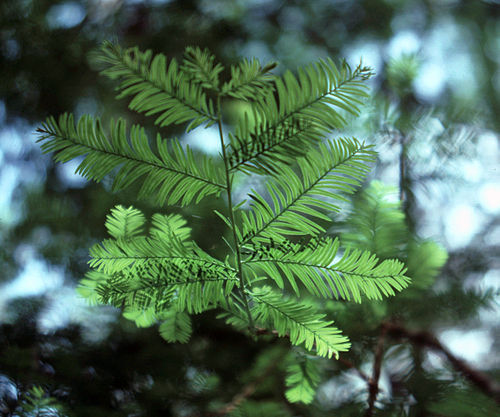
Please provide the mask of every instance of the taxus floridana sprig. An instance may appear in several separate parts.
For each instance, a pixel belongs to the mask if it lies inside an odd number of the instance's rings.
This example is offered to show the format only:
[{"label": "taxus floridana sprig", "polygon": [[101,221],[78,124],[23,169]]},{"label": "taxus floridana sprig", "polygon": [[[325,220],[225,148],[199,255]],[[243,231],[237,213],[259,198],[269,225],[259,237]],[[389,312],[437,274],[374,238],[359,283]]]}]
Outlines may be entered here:
[{"label": "taxus floridana sprig", "polygon": [[[145,216],[136,208],[119,206],[112,209],[106,223],[110,238],[90,248],[90,272],[80,281],[79,292],[90,301],[122,307],[124,316],[142,327],[159,323],[160,334],[169,342],[187,343],[192,332],[190,315],[217,308],[227,322],[255,336],[264,332],[288,338],[298,356],[287,364],[287,398],[291,401],[311,402],[320,377],[313,355],[332,359],[350,348],[350,342],[323,311],[322,302],[329,299],[360,302],[394,295],[410,285],[404,265],[397,260],[387,259],[381,262],[370,252],[340,248],[339,238],[326,234],[332,217],[361,185],[375,158],[373,147],[355,138],[331,136],[345,125],[345,114],[359,115],[366,92],[365,80],[371,75],[370,70],[360,65],[353,69],[344,62],[337,66],[330,58],[276,77],[271,71],[277,64],[262,65],[257,59],[245,60],[229,69],[229,81],[222,82],[223,67],[209,51],[194,47],[187,48],[182,62],[135,48],[127,49],[106,42],[94,57],[103,67],[102,73],[117,82],[118,98],[127,98],[131,109],[149,116],[161,127],[185,123],[187,131],[200,127],[217,126],[220,138],[220,164],[206,157],[198,157],[178,140],[157,137],[153,147],[144,129],[136,125],[127,130],[124,120],[112,121],[106,130],[97,117],[83,116],[76,122],[71,114],[49,119],[38,129],[43,151],[53,153],[56,161],[65,162],[75,158],[83,158],[77,170],[86,178],[98,181],[111,174],[114,190],[125,189],[138,182],[140,186],[138,197],[158,205],[162,213],[153,214],[148,231]],[[182,215],[168,212],[168,205],[186,206],[225,195],[226,213],[218,213],[231,232],[230,249],[224,259],[217,259],[201,249],[191,237],[191,229]],[[250,205],[234,199],[236,175],[267,176],[265,192],[249,191]],[[222,106],[223,100],[243,100],[248,107],[227,137],[223,131]]]}]

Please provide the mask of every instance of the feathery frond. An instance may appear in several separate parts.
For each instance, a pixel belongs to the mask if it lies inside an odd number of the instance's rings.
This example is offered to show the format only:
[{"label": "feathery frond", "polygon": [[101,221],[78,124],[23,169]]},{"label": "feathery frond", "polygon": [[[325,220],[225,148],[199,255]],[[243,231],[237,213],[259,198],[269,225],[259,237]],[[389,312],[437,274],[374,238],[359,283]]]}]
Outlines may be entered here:
[{"label": "feathery frond", "polygon": [[207,98],[200,84],[191,82],[191,77],[183,73],[179,68],[176,60],[172,59],[168,65],[164,54],[158,54],[153,58],[152,51],[141,52],[138,48],[123,49],[119,46],[105,41],[100,52],[94,55],[95,61],[105,66],[101,73],[112,79],[121,81],[116,89],[121,92],[116,98],[132,97],[128,108],[145,114],[146,116],[157,115],[155,123],[163,127],[173,124],[189,122],[187,129],[188,131],[204,123],[209,126],[217,122],[212,101]]},{"label": "feathery frond", "polygon": [[140,309],[133,306],[129,306],[125,307],[122,313],[123,317],[129,320],[134,322],[137,327],[149,327],[157,323],[158,319],[157,311],[153,305],[145,309]]},{"label": "feathery frond", "polygon": [[418,289],[427,288],[433,284],[441,269],[445,264],[448,259],[448,254],[446,250],[436,242],[428,240],[412,240],[408,246],[407,268],[412,277],[413,288]]},{"label": "feathery frond", "polygon": [[105,226],[109,234],[115,239],[124,238],[131,238],[143,234],[143,227],[146,220],[143,213],[131,206],[127,208],[119,205],[112,209],[110,214],[106,218]]},{"label": "feathery frond", "polygon": [[262,67],[259,61],[255,58],[251,60],[244,59],[236,65],[231,65],[231,79],[222,86],[222,95],[227,96],[246,101],[259,101],[271,94],[274,90],[273,81],[275,76],[269,73],[272,70],[278,65],[272,62]]},{"label": "feathery frond", "polygon": [[339,352],[347,351],[350,346],[349,339],[341,334],[340,330],[332,326],[333,322],[325,320],[325,315],[316,312],[312,305],[303,300],[299,300],[288,297],[266,286],[259,288],[253,288],[251,293],[254,303],[251,312],[256,322],[263,325],[267,328],[276,330],[279,337],[288,336],[293,345],[303,345],[308,351],[314,351],[317,355],[330,358],[334,356],[338,358]]},{"label": "feathery frond", "polygon": [[172,140],[172,150],[168,150],[168,143],[158,135],[156,142],[158,155],[153,152],[143,128],[137,125],[132,126],[128,140],[125,120],[111,121],[109,136],[104,132],[100,120],[87,116],[81,117],[75,126],[73,115],[63,114],[58,121],[51,117],[38,130],[43,152],[55,152],[55,161],[66,162],[77,157],[85,156],[76,172],[87,178],[99,182],[107,175],[116,170],[113,185],[114,190],[122,189],[141,179],[141,185],[138,198],[150,198],[160,205],[165,203],[187,205],[193,201],[198,202],[204,197],[211,195],[218,195],[225,189],[223,175],[207,157],[198,162],[189,148],[183,149],[177,140]]},{"label": "feathery frond", "polygon": [[321,379],[317,358],[312,357],[305,355],[300,355],[292,353],[288,355],[286,362],[286,378],[285,383],[288,388],[285,392],[286,399],[292,403],[301,402],[307,404],[311,403],[315,397],[316,391]]},{"label": "feathery frond", "polygon": [[371,70],[359,64],[353,71],[346,62],[342,62],[339,68],[330,58],[318,62],[299,69],[297,78],[291,71],[286,71],[284,75],[276,78],[277,101],[274,96],[266,96],[266,101],[261,107],[262,119],[270,126],[274,126],[289,118],[298,117],[307,118],[325,129],[342,128],[346,122],[339,112],[341,110],[357,116],[363,100],[367,97],[367,87],[364,81],[371,76]]},{"label": "feathery frond", "polygon": [[277,96],[269,95],[252,107],[254,124],[250,126],[246,117],[240,119],[234,136],[230,136],[232,151],[230,158],[232,170],[238,169],[244,172],[273,173],[277,170],[276,165],[283,162],[288,163],[297,156],[295,151],[302,148],[302,154],[307,146],[319,141],[330,129],[344,127],[345,121],[338,110],[357,115],[363,98],[367,97],[364,81],[372,74],[368,68],[359,66],[353,71],[344,61],[338,69],[332,60],[328,59],[298,70],[298,79],[288,70],[282,78],[276,77]]},{"label": "feathery frond", "polygon": [[204,88],[218,91],[219,83],[219,73],[223,71],[224,67],[219,63],[215,63],[215,56],[207,49],[202,50],[198,47],[187,47],[184,54],[184,58],[181,69],[193,82],[198,83]]},{"label": "feathery frond", "polygon": [[[149,236],[138,236],[114,239],[106,239],[102,243],[93,245],[90,249],[91,260],[89,262],[90,266],[96,270],[108,274],[113,274],[131,268],[143,268],[154,265],[158,267],[165,267],[172,262],[196,262],[207,267],[219,267],[234,272],[232,268],[224,263],[212,257],[202,250],[193,242],[188,240],[190,236],[190,228],[186,227],[186,221],[178,214],[163,215],[155,213],[152,218],[152,225]],[[116,225],[123,228],[126,218]],[[139,213],[140,211],[133,209]]]},{"label": "feathery frond", "polygon": [[165,340],[171,343],[177,342],[182,343],[186,343],[189,341],[192,331],[191,320],[189,315],[184,312],[179,312],[174,309],[170,309],[162,314],[164,321],[159,327],[159,333]]},{"label": "feathery frond", "polygon": [[351,213],[345,221],[346,232],[342,233],[342,240],[345,245],[362,250],[368,250],[382,258],[400,256],[408,241],[409,237],[408,229],[405,223],[405,218],[397,198],[397,190],[378,181],[373,181],[370,185],[356,196]]},{"label": "feathery frond", "polygon": [[[247,174],[253,173],[277,176],[281,175],[281,165],[290,165],[296,161],[297,157],[303,156],[304,152],[314,143],[319,143],[323,137],[322,132],[315,128],[313,124],[307,120],[299,119],[291,119],[274,127],[263,129],[260,125],[252,126],[251,126],[247,113],[238,125],[234,135],[229,134],[232,151],[229,156],[232,171],[238,170]],[[254,114],[254,119],[258,119],[258,115]]]},{"label": "feathery frond", "polygon": [[98,296],[99,302],[119,307],[126,306],[133,306],[142,310],[154,306],[156,312],[164,311],[174,304],[179,311],[186,311],[190,313],[198,313],[214,307],[232,292],[234,286],[238,284],[238,280],[234,275],[230,275],[228,270],[218,265],[208,265],[202,261],[181,259],[167,263],[138,266],[109,275],[97,285],[95,291]]},{"label": "feathery frond", "polygon": [[152,217],[152,226],[149,232],[152,237],[158,240],[182,242],[184,246],[188,246],[189,242],[186,241],[191,238],[191,228],[187,226],[187,222],[180,214],[163,214],[155,213]]},{"label": "feathery frond", "polygon": [[[380,299],[408,287],[405,265],[396,260],[379,261],[373,254],[359,250],[346,250],[340,257],[339,240],[326,237],[324,225],[363,181],[374,157],[373,148],[350,137],[321,142],[331,130],[345,125],[344,114],[357,115],[366,93],[364,82],[370,75],[370,70],[360,65],[352,70],[345,62],[338,66],[328,59],[298,70],[297,77],[288,71],[280,78],[270,74],[275,62],[262,67],[257,60],[245,60],[231,67],[231,79],[221,86],[219,77],[224,68],[208,50],[188,46],[180,67],[176,61],[135,48],[127,49],[106,42],[95,59],[104,65],[103,74],[118,81],[119,97],[130,97],[130,109],[155,117],[158,126],[186,123],[188,131],[202,125],[218,124],[224,170],[206,157],[196,158],[192,151],[175,140],[165,141],[158,135],[153,147],[141,126],[132,126],[128,135],[124,120],[111,121],[109,133],[105,132],[99,120],[85,115],[76,122],[70,114],[48,119],[38,131],[44,152],[54,152],[56,161],[65,162],[78,157],[84,158],[76,171],[86,178],[99,181],[109,174],[114,174],[113,189],[120,190],[140,181],[139,197],[163,204],[187,206],[209,196],[227,194],[228,216],[215,211],[233,233],[233,243],[226,242],[235,255],[220,261],[204,251],[191,239],[191,229],[179,214],[155,214],[146,234],[144,215],[134,207],[116,206],[107,217],[106,227],[111,237],[91,247],[90,269],[77,290],[91,302],[108,304],[121,308],[125,317],[144,327],[160,323],[159,332],[166,341],[187,343],[192,331],[190,315],[218,307],[225,311],[221,316],[240,329],[255,334],[264,328],[319,356],[330,358],[349,349],[351,343],[311,299],[296,299],[289,295],[290,289],[298,296],[304,288],[312,296],[345,300]],[[287,396],[290,402],[312,402],[320,378],[316,360],[305,356],[287,363]],[[240,204],[232,205],[233,179],[236,172],[272,175],[267,184],[267,196],[252,191],[249,196],[253,201],[248,212]],[[222,130],[221,103],[223,99],[244,100],[249,108],[225,143]],[[363,207],[358,217],[351,219],[353,227],[363,227],[376,210],[366,215]],[[262,415],[278,415],[275,406],[261,407]],[[400,219],[391,205],[389,218],[399,227]],[[392,222],[377,219],[376,232]],[[259,287],[259,281],[266,281],[280,288]],[[375,235],[372,229],[366,229],[367,241]],[[257,415],[241,406],[242,415]],[[300,243],[291,241],[297,237],[308,239]]]},{"label": "feathery frond", "polygon": [[274,178],[267,183],[267,189],[272,201],[272,206],[261,196],[255,193],[249,196],[254,200],[249,213],[241,211],[244,238],[243,243],[253,240],[260,241],[267,239],[281,240],[284,235],[314,235],[324,232],[324,228],[308,217],[314,217],[327,221],[331,220],[321,210],[327,210],[331,212],[336,212],[340,209],[331,200],[347,201],[343,194],[352,194],[357,186],[362,182],[368,170],[367,163],[373,161],[374,155],[370,146],[362,144],[355,139],[339,139],[319,146],[319,150],[313,149],[297,161],[301,174],[300,178],[290,167],[282,167],[282,175],[278,178]]},{"label": "feathery frond", "polygon": [[280,289],[284,289],[284,276],[298,296],[300,293],[297,278],[307,291],[316,296],[354,301],[360,303],[363,295],[370,299],[382,299],[382,297],[395,295],[395,291],[400,291],[408,286],[410,281],[405,275],[405,269],[403,264],[396,260],[387,260],[380,263],[376,257],[367,251],[346,251],[340,259],[336,259],[339,249],[339,240],[328,237],[312,238],[307,244],[298,244],[283,240],[265,245],[257,245],[254,249],[254,255],[247,260],[243,260],[243,265],[255,276],[262,276],[262,272],[276,283]]},{"label": "feathery frond", "polygon": [[447,253],[440,245],[432,241],[421,240],[412,236],[406,224],[404,215],[396,196],[397,190],[378,181],[373,181],[368,188],[362,190],[354,200],[352,211],[343,223],[344,231],[341,235],[341,240],[344,245],[361,250],[368,250],[382,259],[395,257],[406,258],[408,273],[412,278],[413,288],[425,288],[432,284],[439,271],[447,259]]},{"label": "feathery frond", "polygon": [[[189,240],[190,230],[181,216],[176,214],[166,215],[154,214],[149,236],[120,237],[116,239],[106,239],[100,244],[94,245],[90,250],[91,259],[90,266],[96,270],[88,277],[85,283],[89,295],[93,291],[98,295],[94,297],[100,302],[120,306],[134,306],[142,311],[152,307],[157,311],[174,302],[180,311],[200,312],[212,305],[216,304],[230,294],[234,285],[238,283],[235,270],[227,264],[212,257],[202,250],[193,242]],[[115,217],[117,229],[123,229],[127,217]],[[135,214],[143,214],[136,209]]]},{"label": "feathery frond", "polygon": [[85,277],[80,280],[76,290],[79,295],[86,300],[89,305],[94,306],[101,304],[101,300],[99,294],[97,293],[97,289],[101,284],[104,285],[109,278],[109,275],[104,273],[93,270],[90,270],[85,273]]}]

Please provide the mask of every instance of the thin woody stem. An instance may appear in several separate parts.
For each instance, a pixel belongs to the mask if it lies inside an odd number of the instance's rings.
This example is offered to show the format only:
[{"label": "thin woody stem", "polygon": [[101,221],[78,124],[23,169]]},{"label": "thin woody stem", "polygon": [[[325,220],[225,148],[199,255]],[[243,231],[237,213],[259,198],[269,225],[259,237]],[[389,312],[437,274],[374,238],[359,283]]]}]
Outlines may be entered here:
[{"label": "thin woody stem", "polygon": [[223,135],[220,97],[218,97],[217,107],[218,111],[218,116],[217,120],[219,132],[222,154],[225,166],[226,183],[226,187],[228,202],[228,208],[229,220],[230,220],[234,243],[234,248],[236,255],[238,277],[241,285],[239,288],[240,295],[243,301],[244,307],[248,317],[249,323],[249,329],[252,334],[255,334],[255,325],[250,310],[248,300],[245,289],[246,285],[242,270],[242,264],[240,248],[240,243],[236,231],[236,227],[232,199],[232,183],[230,175],[230,167],[226,152]]},{"label": "thin woody stem", "polygon": [[377,344],[375,352],[375,356],[373,366],[372,377],[368,381],[368,389],[369,393],[368,404],[368,409],[366,410],[365,417],[371,417],[374,411],[376,398],[379,392],[379,382],[381,370],[384,351],[385,340],[387,332],[387,328],[383,324],[381,331],[379,335]]}]

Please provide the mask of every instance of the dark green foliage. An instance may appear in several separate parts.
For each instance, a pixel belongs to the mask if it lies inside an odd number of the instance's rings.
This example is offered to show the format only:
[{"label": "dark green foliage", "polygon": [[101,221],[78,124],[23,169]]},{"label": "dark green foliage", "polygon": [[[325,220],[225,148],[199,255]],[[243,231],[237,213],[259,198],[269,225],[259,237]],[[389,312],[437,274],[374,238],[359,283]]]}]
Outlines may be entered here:
[{"label": "dark green foliage", "polygon": [[267,182],[267,190],[271,198],[272,205],[268,204],[266,199],[254,192],[248,196],[255,202],[251,205],[253,210],[247,213],[242,212],[243,235],[242,242],[259,241],[271,239],[279,239],[283,235],[287,236],[300,235],[317,235],[325,230],[309,217],[315,217],[322,220],[331,221],[324,211],[337,212],[340,208],[333,202],[338,201],[346,201],[345,194],[351,194],[361,182],[368,170],[367,163],[373,161],[373,153],[370,148],[354,139],[340,139],[320,145],[319,150],[311,149],[304,157],[297,160],[301,175],[295,173],[289,166],[282,166],[280,176]]},{"label": "dark green foliage", "polygon": [[268,287],[264,286],[256,289],[250,293],[256,302],[250,313],[257,323],[262,325],[266,328],[274,328],[279,336],[288,336],[292,344],[299,346],[303,344],[306,349],[311,351],[315,350],[317,355],[330,358],[334,355],[338,358],[338,352],[347,351],[350,345],[347,337],[340,335],[341,331],[332,326],[333,322],[325,320],[325,315],[317,312],[314,305],[304,300],[298,301]]},{"label": "dark green foliage", "polygon": [[219,75],[225,68],[219,63],[214,63],[215,57],[206,49],[202,51],[199,47],[187,47],[185,51],[185,59],[182,68],[183,73],[194,82],[200,84],[203,88],[217,90],[219,85]]},{"label": "dark green foliage", "polygon": [[[0,0],[2,26],[0,123],[3,129],[1,172],[5,180],[14,167],[27,179],[37,166],[37,186],[16,188],[13,211],[23,213],[15,225],[0,221],[2,274],[0,281],[9,282],[27,265],[17,255],[29,244],[44,263],[65,268],[66,285],[85,274],[88,247],[105,238],[103,220],[112,206],[134,204],[151,219],[150,202],[135,202],[137,186],[118,193],[108,193],[109,177],[100,184],[68,184],[63,167],[51,164],[30,147],[19,154],[11,153],[18,132],[28,143],[33,124],[50,114],[57,115],[69,110],[98,114],[104,122],[124,110],[131,123],[145,123],[143,115],[125,111],[126,99],[115,101],[108,81],[88,71],[86,53],[100,38],[117,37],[123,45],[139,45],[181,58],[184,45],[207,46],[224,60],[226,71],[221,73],[220,86],[230,79],[230,64],[244,53],[274,54],[280,61],[280,68],[294,68],[326,52],[333,56],[360,51],[377,65],[374,93],[396,110],[407,127],[381,119],[379,109],[362,109],[362,117],[374,122],[360,138],[376,139],[377,151],[398,150],[399,131],[411,140],[409,158],[405,177],[408,181],[404,196],[416,193],[416,200],[403,199],[407,221],[421,229],[423,216],[433,222],[448,219],[448,211],[430,209],[424,197],[434,198],[464,190],[472,176],[453,184],[453,175],[464,173],[458,154],[473,163],[475,151],[486,156],[470,135],[462,147],[459,135],[424,136],[439,167],[430,175],[428,159],[420,154],[422,126],[432,126],[435,119],[414,125],[426,104],[437,105],[432,113],[449,132],[457,121],[455,132],[499,126],[498,93],[494,49],[499,6],[493,1],[412,2],[387,0],[336,2],[322,0],[311,2],[242,2],[194,0],[104,2],[106,7],[93,7],[101,3],[76,0],[71,2]],[[260,388],[240,407],[253,414],[321,417],[327,415],[364,416],[366,405],[366,385],[342,362],[347,359],[368,374],[380,322],[394,316],[412,330],[428,329],[439,335],[443,329],[469,330],[483,328],[498,341],[498,332],[485,309],[498,295],[479,284],[498,259],[494,219],[483,211],[484,219],[490,218],[466,247],[451,250],[446,268],[438,277],[422,280],[421,268],[428,259],[434,265],[432,245],[415,257],[398,248],[413,284],[398,296],[382,302],[342,303],[327,299],[329,317],[350,336],[354,347],[338,361],[323,359],[318,362],[323,372],[319,395],[309,407],[285,403],[285,370],[275,367],[263,381],[253,355],[267,355],[269,346],[283,349],[275,363],[284,363],[288,342],[269,335],[253,342],[215,318],[215,311],[192,317],[194,329],[190,344],[166,344],[154,327],[135,329],[135,323],[117,320],[114,332],[89,351],[72,326],[56,334],[27,333],[25,323],[43,320],[45,310],[65,300],[57,291],[35,299],[29,315],[18,316],[26,307],[26,300],[12,299],[3,311],[11,321],[0,326],[0,370],[14,379],[21,393],[34,384],[45,387],[70,389],[69,396],[60,399],[80,416],[166,415],[198,415],[225,405],[255,380]],[[407,371],[387,390],[383,380],[374,416],[458,415],[468,400],[487,401],[462,386],[463,375],[427,373],[428,368],[419,366],[428,354],[416,345]],[[432,99],[421,97],[413,72],[391,60],[396,42],[407,32],[420,43],[421,70],[441,63],[437,55],[425,52],[443,50],[451,33],[456,48],[447,49],[450,66],[441,66],[447,79],[445,91]],[[224,260],[226,245],[217,246],[223,226],[210,210],[223,211],[224,199],[207,198],[182,210],[197,243],[216,258]],[[48,12],[56,5],[78,7],[88,13],[82,23],[70,28],[50,27]],[[196,374],[219,378],[219,385],[209,391],[192,390],[183,382],[188,367],[196,367]],[[381,157],[375,176],[398,180],[395,168],[397,156],[392,152]],[[56,349],[40,353],[43,361],[53,365],[57,373],[46,380],[33,367],[33,355],[46,345]],[[498,381],[498,362],[491,362],[498,347],[496,343],[482,362],[473,364]],[[105,307],[83,317],[84,327],[102,328],[99,315],[113,310]],[[383,375],[399,372],[401,361],[387,362],[384,356]],[[250,106],[224,97],[223,112]],[[450,398],[447,410],[427,411],[428,404]],[[143,389],[136,382],[137,375],[153,377],[154,385]],[[161,130],[162,138],[177,135],[181,126],[175,125]],[[387,344],[410,348],[411,341],[388,339]],[[269,133],[270,144],[284,143],[279,134]],[[281,131],[309,127],[300,120]],[[453,56],[460,56],[460,72],[453,72]],[[123,402],[116,403],[114,390],[125,393]],[[87,366],[93,366],[98,374],[89,381]],[[475,183],[471,196],[477,195],[484,182]],[[467,344],[457,355],[471,358]],[[436,282],[420,291],[416,288],[424,281]],[[224,121],[233,129],[233,120],[224,112]],[[296,146],[298,158],[304,149],[300,140]],[[436,367],[448,369],[449,363],[444,359]],[[454,348],[452,341],[443,337],[442,344]],[[133,314],[140,318],[149,315],[136,309]],[[424,42],[435,34],[441,42]],[[338,376],[336,388],[324,392]],[[309,294],[296,279],[303,297]],[[271,412],[260,406],[272,401]],[[395,256],[375,253],[381,260]],[[447,388],[453,385],[457,392],[452,396]],[[313,134],[303,134],[306,145]],[[252,177],[248,182],[260,192]],[[338,228],[329,228],[329,233],[338,234]],[[424,233],[439,234],[438,228]],[[9,189],[1,187],[5,199]]]},{"label": "dark green foliage", "polygon": [[235,66],[231,66],[231,79],[222,86],[222,96],[227,96],[246,101],[253,101],[256,99],[261,99],[271,94],[274,90],[273,77],[269,72],[277,65],[274,63],[268,64],[262,68],[258,60],[254,59],[250,60],[245,59]]},{"label": "dark green foliage", "polygon": [[384,259],[395,257],[405,260],[409,275],[412,277],[412,289],[424,289],[432,285],[437,275],[447,260],[447,253],[441,246],[430,240],[421,240],[412,235],[408,229],[403,212],[400,207],[400,202],[396,198],[396,190],[377,181],[373,181],[355,200],[350,214],[345,222],[342,238],[345,245],[361,250],[369,250]]},{"label": "dark green foliage", "polygon": [[159,327],[160,335],[169,342],[187,343],[188,342],[192,332],[190,316],[186,313],[181,311],[170,310],[162,314],[163,323]]},{"label": "dark green foliage", "polygon": [[228,416],[231,417],[259,417],[263,416],[284,417],[290,417],[291,415],[287,410],[283,408],[282,404],[277,403],[273,402],[265,402],[245,401],[244,403],[231,412]]},{"label": "dark green foliage", "polygon": [[443,415],[457,417],[474,417],[479,416],[490,417],[494,417],[498,415],[499,407],[492,399],[480,392],[467,386],[453,385],[449,384],[448,386],[442,387],[441,394],[434,399],[429,406],[429,411],[434,414],[439,415]]},{"label": "dark green foliage", "polygon": [[371,251],[384,258],[401,255],[409,237],[404,215],[400,209],[400,203],[396,196],[396,190],[375,180],[371,185],[356,197],[351,213],[346,221],[347,229],[342,236],[345,244],[354,247]]},{"label": "dark green foliage", "polygon": [[57,400],[46,393],[42,387],[34,386],[28,390],[23,399],[21,405],[22,409],[20,413],[19,412],[20,417],[30,417],[34,416],[39,417],[63,417],[66,415],[64,412],[62,407]]}]

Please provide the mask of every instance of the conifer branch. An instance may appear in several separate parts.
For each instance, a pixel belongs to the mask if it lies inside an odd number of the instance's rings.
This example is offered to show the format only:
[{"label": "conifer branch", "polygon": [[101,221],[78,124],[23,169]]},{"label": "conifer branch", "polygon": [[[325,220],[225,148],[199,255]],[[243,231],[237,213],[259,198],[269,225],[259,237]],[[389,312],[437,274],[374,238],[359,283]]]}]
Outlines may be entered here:
[{"label": "conifer branch", "polygon": [[239,170],[249,174],[253,172],[261,174],[279,175],[281,166],[293,164],[296,158],[303,155],[304,146],[308,146],[312,143],[316,143],[320,141],[322,137],[321,132],[310,123],[305,120],[295,119],[289,125],[284,124],[271,131],[261,132],[246,132],[247,128],[239,127],[244,131],[237,131],[234,136],[230,135],[233,151],[230,155],[231,167],[231,171]]},{"label": "conifer branch", "polygon": [[158,135],[156,142],[158,155],[152,151],[145,129],[135,124],[130,130],[130,139],[127,134],[126,122],[121,119],[110,122],[110,134],[106,133],[102,127],[100,120],[87,115],[81,117],[76,124],[72,115],[62,114],[57,122],[52,116],[37,131],[40,135],[39,142],[44,142],[41,147],[44,152],[54,152],[56,161],[66,162],[77,157],[85,156],[76,171],[87,178],[98,182],[116,169],[116,174],[113,181],[113,190],[119,190],[127,187],[138,180],[143,179],[139,193],[139,198],[152,198],[159,204],[169,203],[174,204],[179,202],[184,205],[188,204],[193,200],[198,201],[205,196],[222,192],[226,187],[220,182],[221,173],[206,157],[201,164],[195,162],[193,153],[189,148],[183,149],[177,140],[172,140],[172,150],[169,149],[167,142]]},{"label": "conifer branch", "polygon": [[268,182],[267,190],[271,197],[274,206],[270,206],[264,198],[256,193],[249,195],[254,201],[251,212],[247,214],[243,212],[243,238],[241,244],[244,245],[252,240],[259,241],[269,238],[280,241],[284,236],[297,235],[301,236],[309,234],[315,236],[325,231],[316,221],[307,218],[312,216],[327,221],[331,220],[321,211],[326,210],[333,212],[339,211],[339,207],[332,202],[336,200],[346,201],[345,194],[351,194],[364,178],[368,170],[367,163],[373,161],[373,153],[371,147],[361,143],[354,139],[341,139],[320,145],[319,150],[313,149],[297,161],[302,175],[302,179],[291,168],[283,166],[281,176]]},{"label": "conifer branch", "polygon": [[[178,214],[153,214],[150,231],[146,231],[146,217],[136,208],[115,207],[107,218],[106,227],[111,237],[91,248],[90,270],[80,284],[79,292],[92,302],[122,306],[124,316],[142,327],[161,321],[160,333],[166,341],[187,343],[192,331],[190,314],[222,307],[227,322],[254,336],[268,332],[288,339],[292,345],[301,346],[319,356],[330,358],[350,349],[350,342],[326,315],[317,300],[291,297],[289,286],[299,295],[299,282],[312,296],[358,301],[394,295],[409,285],[405,265],[394,259],[379,260],[374,254],[360,250],[346,250],[336,259],[340,242],[326,236],[325,227],[331,220],[329,214],[341,210],[338,201],[348,202],[347,195],[354,193],[364,180],[374,156],[372,148],[354,138],[340,138],[322,143],[326,133],[345,124],[343,112],[358,116],[362,99],[367,96],[364,80],[370,76],[370,69],[360,66],[352,70],[345,62],[338,68],[330,58],[298,70],[297,77],[288,71],[280,78],[269,74],[275,63],[262,67],[257,60],[245,60],[231,68],[231,79],[221,86],[219,76],[224,68],[209,51],[194,47],[187,48],[181,67],[173,60],[134,48],[124,50],[106,41],[97,58],[105,67],[103,74],[118,81],[119,97],[130,97],[130,109],[156,117],[155,123],[161,126],[185,123],[187,132],[201,125],[218,125],[224,172],[207,157],[196,158],[192,151],[175,140],[166,141],[157,135],[156,146],[150,144],[143,128],[134,126],[128,135],[124,121],[112,122],[109,134],[105,133],[98,120],[85,115],[75,125],[73,116],[63,115],[57,121],[50,117],[40,130],[43,151],[55,153],[56,161],[65,162],[77,157],[84,157],[77,171],[87,178],[99,181],[110,173],[114,174],[113,189],[122,189],[140,181],[139,195],[160,203],[187,205],[226,191],[228,215],[217,213],[231,230],[233,243],[226,243],[234,253],[234,262],[213,258],[193,241],[186,221]],[[287,399],[292,402],[311,402],[321,378],[319,361],[305,356],[290,361],[287,367]],[[245,173],[272,174],[265,198],[252,190],[249,211],[233,203],[233,181],[236,169]],[[240,119],[234,134],[228,133],[228,145],[224,143],[221,100],[229,97],[246,101],[251,110]],[[255,391],[255,383],[246,387],[215,415],[223,415],[231,411]],[[376,368],[372,380],[369,409],[373,409],[378,389],[381,353],[376,355]],[[294,236],[310,240],[306,245],[293,243]],[[272,286],[257,287],[256,283],[266,279]],[[217,96],[216,107],[210,96]]]},{"label": "conifer branch", "polygon": [[269,72],[276,67],[277,63],[270,63],[262,67],[259,61],[255,58],[251,60],[245,59],[235,66],[231,66],[231,80],[223,85],[222,90],[222,96],[230,96],[237,99],[248,101],[260,101],[266,96],[273,93],[274,89],[272,82],[274,78]]},{"label": "conifer branch", "polygon": [[251,295],[255,302],[252,311],[256,322],[276,330],[279,336],[287,336],[292,344],[298,346],[303,344],[306,349],[310,351],[315,350],[316,355],[330,358],[334,355],[337,359],[340,352],[347,351],[351,344],[346,336],[342,335],[340,330],[332,325],[334,321],[325,321],[325,315],[317,312],[313,306],[305,301],[293,299],[273,290],[269,287],[261,287],[253,290]]},{"label": "conifer branch", "polygon": [[[282,80],[277,78],[277,88],[279,96],[278,104],[270,95],[261,110],[262,114],[262,120],[268,125],[261,133],[265,135],[291,118],[295,118],[300,115],[309,117],[320,127],[328,129],[342,127],[345,122],[338,112],[331,107],[325,106],[326,103],[356,115],[359,111],[360,99],[366,97],[365,86],[358,80],[365,80],[372,75],[370,69],[360,65],[356,67],[354,71],[344,62],[340,72],[332,60],[328,59],[307,67],[301,71],[298,80],[287,70]],[[342,91],[346,86],[348,91]],[[302,93],[302,98],[297,96]]]},{"label": "conifer branch", "polygon": [[99,53],[94,54],[95,61],[104,64],[105,68],[101,72],[113,80],[118,79],[120,83],[118,88],[122,91],[117,98],[133,96],[129,106],[133,110],[144,112],[147,116],[160,113],[154,122],[163,127],[173,123],[177,124],[189,121],[188,131],[204,123],[210,125],[216,122],[212,102],[208,100],[200,85],[190,82],[190,78],[179,69],[177,63],[173,58],[168,65],[164,55],[158,54],[153,58],[151,51],[141,52],[137,47],[124,50],[120,47],[109,42],[105,42]]},{"label": "conifer branch", "polygon": [[349,300],[361,302],[361,294],[370,299],[380,299],[384,296],[394,295],[395,290],[399,291],[407,287],[410,281],[405,275],[404,264],[394,260],[387,260],[379,263],[378,259],[369,252],[353,251],[346,250],[341,259],[336,259],[339,248],[339,240],[325,237],[321,239],[311,239],[307,245],[296,244],[285,240],[272,245],[259,245],[255,247],[255,251],[249,259],[244,260],[243,264],[256,276],[263,271],[271,279],[275,281],[279,288],[284,288],[284,276],[298,296],[300,292],[295,279],[297,278],[311,294],[322,297]]}]

